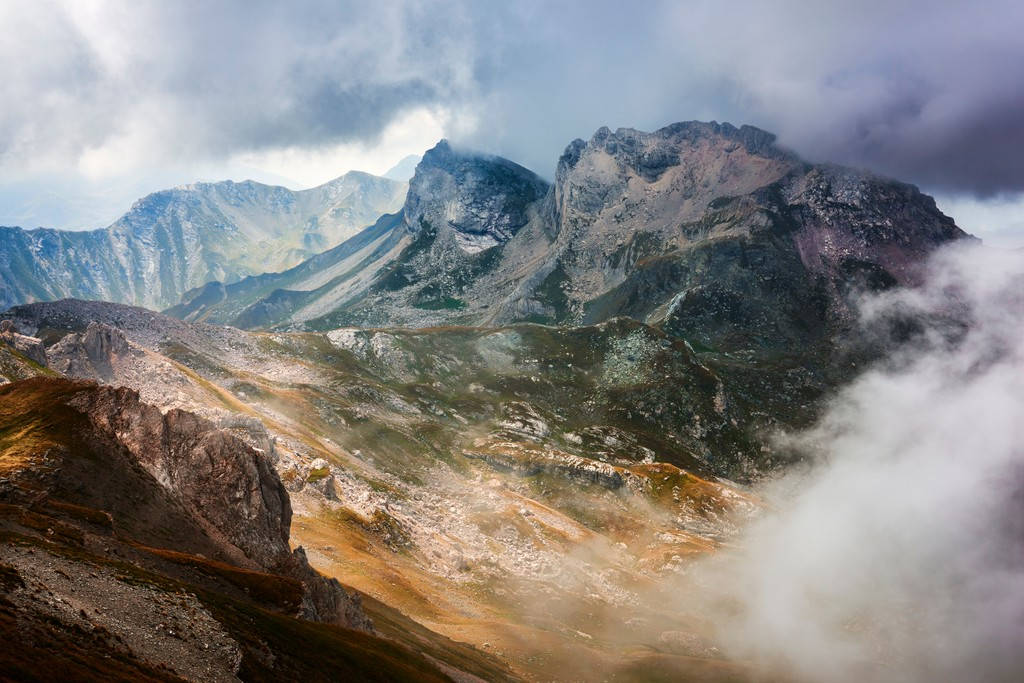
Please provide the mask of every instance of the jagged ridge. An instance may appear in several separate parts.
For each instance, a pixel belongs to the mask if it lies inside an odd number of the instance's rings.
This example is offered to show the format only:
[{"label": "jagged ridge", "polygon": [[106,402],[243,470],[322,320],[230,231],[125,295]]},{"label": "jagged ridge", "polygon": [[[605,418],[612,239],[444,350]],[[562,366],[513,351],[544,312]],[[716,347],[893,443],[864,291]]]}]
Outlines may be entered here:
[{"label": "jagged ridge", "polygon": [[0,227],[0,310],[19,303],[75,296],[163,308],[178,302],[187,290],[214,280],[231,282],[243,276],[287,268],[350,237],[385,213],[400,208],[408,184],[362,173],[352,172],[316,188],[299,192],[249,181],[241,182],[200,183],[154,193],[137,201],[124,216],[106,229],[84,232]]}]

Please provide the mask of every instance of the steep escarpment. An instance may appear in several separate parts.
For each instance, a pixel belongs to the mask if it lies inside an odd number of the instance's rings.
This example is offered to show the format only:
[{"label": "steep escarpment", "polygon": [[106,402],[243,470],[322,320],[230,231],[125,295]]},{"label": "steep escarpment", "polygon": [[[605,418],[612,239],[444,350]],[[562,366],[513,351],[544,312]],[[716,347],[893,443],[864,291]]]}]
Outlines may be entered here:
[{"label": "steep escarpment", "polygon": [[507,242],[530,219],[529,206],[547,194],[548,184],[530,171],[506,159],[457,150],[443,139],[423,156],[410,183],[411,192],[403,208],[405,224],[411,232],[417,232],[426,225],[440,231],[450,230],[456,245],[468,253],[474,253]]},{"label": "steep escarpment", "polygon": [[286,269],[347,239],[385,213],[397,210],[403,202],[407,184],[354,171],[319,187],[298,192],[253,182],[200,183],[154,193],[137,201],[125,215],[106,229],[84,232],[0,227],[0,310],[19,303],[74,297],[122,302],[161,308],[177,303],[186,291],[213,281],[232,282],[244,276]]},{"label": "steep escarpment", "polygon": [[[702,316],[689,330],[704,330],[703,344],[724,350],[761,349],[829,333],[827,323],[849,309],[845,295],[859,286],[881,287],[913,282],[914,267],[935,247],[964,236],[930,199],[910,186],[849,169],[809,165],[774,145],[774,136],[754,128],[692,122],[670,126],[653,133],[599,130],[590,141],[572,143],[560,160],[555,182],[555,234],[550,255],[503,310],[502,317],[532,315],[554,322],[588,322],[623,314],[653,323],[686,319],[691,312]],[[686,326],[673,323],[666,328],[685,337]],[[759,335],[735,335],[741,328],[765,330]]]}]

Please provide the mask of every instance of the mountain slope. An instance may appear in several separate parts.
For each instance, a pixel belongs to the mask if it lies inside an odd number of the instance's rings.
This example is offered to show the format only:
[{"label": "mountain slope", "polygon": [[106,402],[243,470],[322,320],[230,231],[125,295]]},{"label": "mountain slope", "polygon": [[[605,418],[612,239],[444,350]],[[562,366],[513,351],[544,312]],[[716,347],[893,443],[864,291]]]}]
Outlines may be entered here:
[{"label": "mountain slope", "polygon": [[471,281],[494,264],[495,247],[505,243],[530,222],[537,204],[548,193],[548,184],[532,172],[508,160],[454,149],[444,140],[424,155],[410,184],[411,191],[401,212],[393,217],[385,216],[371,229],[285,273],[254,277],[226,287],[218,283],[187,293],[184,301],[167,312],[183,319],[227,323],[250,329],[310,320],[313,328],[329,327],[320,318],[334,319],[336,311],[379,301],[378,292],[414,289],[404,316],[390,307],[373,318],[377,324],[404,324],[406,316],[436,318],[430,311],[460,308],[463,304],[449,295],[454,283]]},{"label": "mountain slope", "polygon": [[151,194],[135,203],[129,212],[106,229],[84,232],[0,227],[0,309],[19,303],[73,296],[138,304],[161,308],[177,303],[185,291],[213,280],[232,281],[247,275],[285,269],[350,237],[385,213],[400,208],[407,184],[352,171],[338,179],[309,190],[297,191],[250,182],[199,183]]},{"label": "mountain slope", "polygon": [[850,300],[858,291],[914,283],[921,260],[938,245],[967,236],[914,187],[859,171],[804,162],[774,144],[773,135],[749,126],[688,122],[645,133],[629,129],[599,130],[589,141],[575,140],[560,158],[553,186],[506,160],[455,150],[443,142],[425,154],[411,183],[399,226],[394,220],[387,254],[379,253],[361,279],[358,263],[350,262],[345,288],[323,287],[315,275],[337,263],[309,261],[298,268],[303,277],[276,279],[255,297],[247,284],[187,301],[173,314],[256,328],[270,327],[324,329],[346,325],[412,326],[501,324],[520,321],[566,324],[593,323],[624,315],[659,326],[675,335],[715,350],[771,352],[822,343],[849,325]]},{"label": "mountain slope", "polygon": [[[0,614],[5,646],[0,653],[5,678],[99,680],[319,680],[330,678],[369,680],[451,680],[436,663],[448,653],[475,673],[500,681],[505,673],[483,654],[467,657],[468,650],[420,629],[419,654],[375,632],[356,598],[309,568],[302,550],[290,551],[288,540],[291,512],[287,493],[266,458],[235,437],[186,412],[170,411],[165,415],[139,401],[133,391],[59,379],[39,378],[0,387]],[[467,675],[450,665],[441,665],[449,672]]]}]

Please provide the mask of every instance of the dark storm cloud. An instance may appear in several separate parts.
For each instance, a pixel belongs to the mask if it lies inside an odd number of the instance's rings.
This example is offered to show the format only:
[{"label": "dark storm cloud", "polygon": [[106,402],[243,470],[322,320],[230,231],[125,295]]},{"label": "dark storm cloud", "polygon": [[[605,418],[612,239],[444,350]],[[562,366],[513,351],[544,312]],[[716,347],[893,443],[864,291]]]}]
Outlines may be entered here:
[{"label": "dark storm cloud", "polygon": [[5,80],[0,81],[0,154],[7,169],[42,155],[74,161],[90,151],[118,144],[166,159],[217,158],[245,151],[373,139],[393,119],[416,106],[456,113],[450,133],[464,142],[510,156],[549,176],[564,144],[603,125],[651,128],[692,117],[754,124],[778,133],[780,140],[810,158],[862,165],[937,189],[982,194],[1024,190],[1024,40],[1024,8],[1013,2],[946,3],[933,1],[832,3],[779,1],[689,2],[535,2],[503,3],[423,0],[415,2],[243,2],[98,5],[25,4],[0,10],[6,29],[0,53]]}]

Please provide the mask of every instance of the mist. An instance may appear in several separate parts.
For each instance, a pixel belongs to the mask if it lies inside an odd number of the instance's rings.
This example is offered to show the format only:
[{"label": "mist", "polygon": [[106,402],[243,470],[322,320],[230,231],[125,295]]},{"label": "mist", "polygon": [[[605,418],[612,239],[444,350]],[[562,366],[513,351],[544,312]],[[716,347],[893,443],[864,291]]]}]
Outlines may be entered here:
[{"label": "mist", "polygon": [[1024,667],[1024,370],[1024,252],[994,250],[972,245],[949,248],[932,258],[924,286],[865,299],[861,306],[864,334],[877,335],[901,329],[901,350],[866,372],[833,401],[816,427],[806,432],[778,436],[779,446],[802,450],[811,463],[806,469],[765,485],[760,492],[771,511],[747,530],[734,551],[708,560],[693,573],[717,626],[717,640],[728,655],[749,661],[759,670],[807,681],[1019,681]]}]

